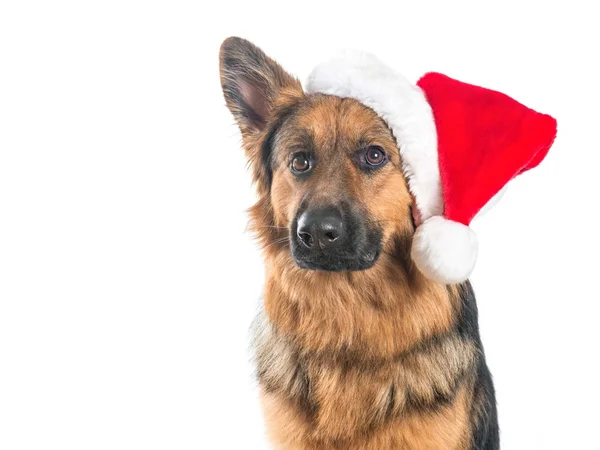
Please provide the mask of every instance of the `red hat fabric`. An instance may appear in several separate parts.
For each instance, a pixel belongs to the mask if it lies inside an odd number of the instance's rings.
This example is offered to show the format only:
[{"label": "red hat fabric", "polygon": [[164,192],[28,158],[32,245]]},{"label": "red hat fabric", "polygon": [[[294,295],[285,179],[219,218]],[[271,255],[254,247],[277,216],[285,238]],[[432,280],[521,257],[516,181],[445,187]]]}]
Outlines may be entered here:
[{"label": "red hat fabric", "polygon": [[439,73],[428,73],[416,83],[424,92],[433,111],[438,139],[438,154],[444,203],[444,218],[468,225],[480,209],[514,177],[538,165],[547,154],[556,136],[556,120],[550,116],[536,112],[502,93],[462,82]]},{"label": "red hat fabric", "polygon": [[415,85],[372,55],[359,52],[347,52],[314,68],[308,80],[307,93],[322,93],[353,98],[371,108],[385,120],[398,141],[404,172],[422,222],[416,229],[411,250],[411,257],[421,272],[432,280],[446,284],[458,283],[467,279],[474,267],[478,251],[477,235],[468,226],[475,215],[495,197],[512,178],[540,164],[556,137],[556,121],[550,116],[538,113],[502,93],[461,82],[438,73],[428,73]]}]

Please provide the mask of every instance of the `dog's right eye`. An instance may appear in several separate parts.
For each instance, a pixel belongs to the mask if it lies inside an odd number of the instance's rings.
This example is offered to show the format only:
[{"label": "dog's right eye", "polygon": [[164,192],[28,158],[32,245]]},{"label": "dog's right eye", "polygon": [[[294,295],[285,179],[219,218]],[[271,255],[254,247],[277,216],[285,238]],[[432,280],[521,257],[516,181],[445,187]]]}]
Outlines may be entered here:
[{"label": "dog's right eye", "polygon": [[311,164],[309,158],[304,152],[294,154],[292,159],[291,166],[291,170],[295,173],[302,173],[307,171],[311,168]]}]

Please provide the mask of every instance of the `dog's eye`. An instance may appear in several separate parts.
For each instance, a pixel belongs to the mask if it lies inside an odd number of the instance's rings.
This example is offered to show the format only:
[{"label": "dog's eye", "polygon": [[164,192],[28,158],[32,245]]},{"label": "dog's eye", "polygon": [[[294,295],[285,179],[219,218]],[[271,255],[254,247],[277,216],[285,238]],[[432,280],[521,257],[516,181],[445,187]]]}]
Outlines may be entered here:
[{"label": "dog's eye", "polygon": [[365,159],[366,163],[372,166],[378,166],[382,164],[386,160],[386,156],[384,150],[380,147],[376,146],[372,146],[367,149],[365,155]]},{"label": "dog's eye", "polygon": [[308,171],[311,167],[309,157],[304,153],[296,153],[293,157],[291,164],[291,168],[293,172],[300,173]]}]

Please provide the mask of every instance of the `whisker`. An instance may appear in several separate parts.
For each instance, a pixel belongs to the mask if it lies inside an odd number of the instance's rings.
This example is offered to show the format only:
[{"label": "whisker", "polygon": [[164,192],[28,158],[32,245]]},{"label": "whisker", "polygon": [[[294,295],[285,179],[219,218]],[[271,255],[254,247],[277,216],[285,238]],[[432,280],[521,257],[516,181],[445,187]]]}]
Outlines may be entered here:
[{"label": "whisker", "polygon": [[387,219],[385,220],[381,220],[365,221],[364,223],[368,224],[375,223],[393,222],[399,222],[396,220],[391,219]]},{"label": "whisker", "polygon": [[263,250],[265,250],[271,246],[277,244],[281,244],[287,241],[288,243],[289,241],[289,237],[286,236],[286,237],[278,239],[270,243],[264,247],[263,246]]}]

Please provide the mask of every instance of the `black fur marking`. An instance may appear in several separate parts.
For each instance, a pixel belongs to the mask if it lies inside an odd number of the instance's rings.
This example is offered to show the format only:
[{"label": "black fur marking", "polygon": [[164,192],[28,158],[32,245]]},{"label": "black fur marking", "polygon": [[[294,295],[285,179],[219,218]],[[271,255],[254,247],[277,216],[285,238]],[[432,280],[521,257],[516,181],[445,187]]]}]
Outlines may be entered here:
[{"label": "black fur marking", "polygon": [[302,409],[310,416],[314,415],[317,409],[317,407],[311,399],[310,390],[310,380],[306,372],[300,363],[296,370],[296,376],[300,378],[301,385],[302,387],[300,391],[298,401]]},{"label": "black fur marking", "polygon": [[471,285],[468,281],[460,286],[462,305],[459,315],[456,329],[462,336],[472,339],[475,343],[479,352],[478,364],[473,397],[473,407],[471,413],[471,420],[473,424],[473,432],[471,450],[498,450],[500,446],[499,431],[495,391],[490,372],[485,361],[485,356],[480,337],[478,322],[478,312],[474,293]]},{"label": "black fur marking", "polygon": [[500,445],[498,419],[494,388],[492,381],[491,375],[483,358],[481,358],[478,370],[478,377],[474,389],[474,410],[472,413],[472,422],[474,423],[471,450],[499,450]]},{"label": "black fur marking", "polygon": [[449,393],[444,393],[435,388],[434,389],[434,396],[430,399],[424,399],[423,397],[417,396],[412,391],[408,390],[406,392],[406,404],[405,411],[427,413],[435,412],[444,407],[452,404],[456,396],[457,391],[456,387]]},{"label": "black fur marking", "polygon": [[394,384],[392,384],[389,391],[388,398],[388,402],[386,411],[385,416],[386,419],[391,419],[393,416],[393,412],[395,407],[396,401],[395,397],[396,393],[396,389]]},{"label": "black fur marking", "polygon": [[270,189],[272,183],[273,173],[273,160],[272,155],[275,139],[278,133],[288,119],[294,115],[297,110],[298,106],[297,104],[290,106],[279,115],[277,120],[270,124],[267,132],[267,136],[263,142],[260,153],[261,163],[265,170],[265,174],[264,181],[267,187]]},{"label": "black fur marking", "polygon": [[456,326],[456,330],[463,338],[470,338],[476,341],[481,347],[478,319],[478,310],[474,293],[471,285],[469,281],[467,281],[460,286],[459,287],[460,291],[461,303],[460,311],[458,313]]}]

